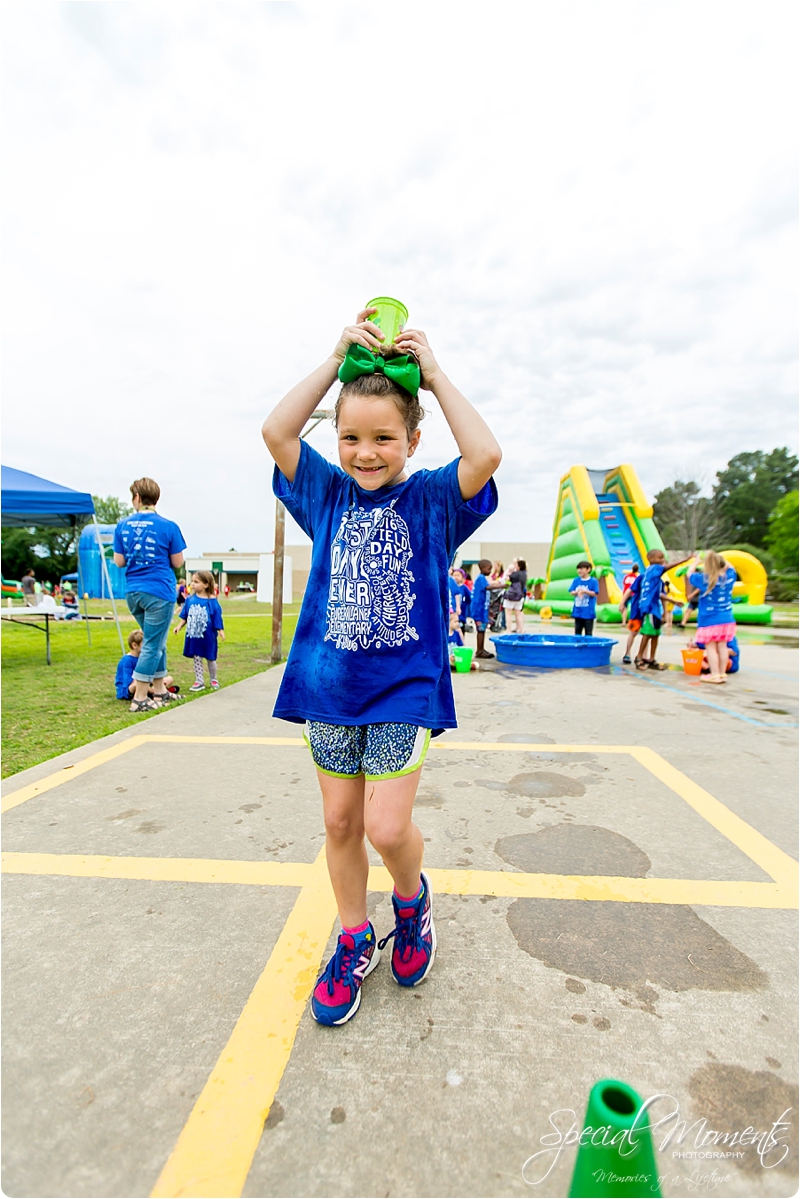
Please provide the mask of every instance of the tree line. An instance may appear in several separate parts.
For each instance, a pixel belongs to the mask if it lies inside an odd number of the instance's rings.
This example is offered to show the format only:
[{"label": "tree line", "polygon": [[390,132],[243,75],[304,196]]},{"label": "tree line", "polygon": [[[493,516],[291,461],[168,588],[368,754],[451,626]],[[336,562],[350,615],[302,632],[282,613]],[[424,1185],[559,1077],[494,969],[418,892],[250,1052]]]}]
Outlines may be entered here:
[{"label": "tree line", "polygon": [[[68,528],[53,526],[2,529],[2,575],[4,579],[19,581],[24,573],[33,567],[40,582],[58,583],[62,576],[76,571],[78,541],[87,521],[83,520]],[[115,525],[123,517],[132,513],[132,506],[117,498],[92,496],[99,525]]]},{"label": "tree line", "polygon": [[700,549],[738,549],[750,552],[762,561],[771,579],[770,591],[774,599],[797,599],[798,549],[798,458],[783,447],[768,451],[755,451],[738,454],[717,474],[709,496],[703,494],[703,488],[695,479],[679,480],[656,494],[654,502],[654,520],[664,542],[670,551],[690,553]]}]

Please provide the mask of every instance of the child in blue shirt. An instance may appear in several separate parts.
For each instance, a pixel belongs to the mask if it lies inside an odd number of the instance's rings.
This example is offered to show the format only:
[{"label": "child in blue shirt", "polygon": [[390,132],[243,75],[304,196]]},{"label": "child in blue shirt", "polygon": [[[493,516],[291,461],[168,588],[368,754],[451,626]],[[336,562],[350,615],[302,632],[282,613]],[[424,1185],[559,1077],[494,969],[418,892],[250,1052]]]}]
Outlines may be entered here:
[{"label": "child in blue shirt", "polygon": [[[381,357],[382,332],[368,318],[376,309],[368,308],[342,334],[330,358],[287,394],[265,422],[262,435],[276,463],[273,489],[313,542],[311,569],[318,585],[306,592],[275,708],[275,715],[304,725],[323,797],[327,864],[343,928],[335,952],[314,987],[311,1006],[314,1019],[329,1026],[346,1023],[359,1009],[363,979],[377,966],[381,949],[393,938],[392,975],[402,987],[417,986],[432,969],[436,947],[429,879],[421,871],[424,839],[411,818],[421,767],[431,735],[456,726],[447,643],[449,618],[448,567],[456,551],[497,507],[493,477],[501,452],[486,423],[442,371],[421,331],[405,328]],[[406,473],[407,461],[419,446],[422,411],[416,395],[420,384],[436,398],[457,442],[461,456],[443,468]],[[366,911],[368,863],[365,833],[393,877],[394,930],[378,944]],[[331,465],[299,435],[338,375],[343,383],[335,413],[340,466]]]},{"label": "child in blue shirt", "polygon": [[642,619],[639,607],[639,596],[643,576],[638,573],[629,577],[629,581],[623,593],[622,601],[619,606],[619,610],[624,619],[626,606],[629,605],[627,625],[629,630],[624,653],[622,660],[623,664],[631,664],[631,650],[634,641],[642,625]]},{"label": "child in blue shirt", "polygon": [[596,611],[596,600],[599,593],[599,583],[597,578],[591,577],[592,564],[584,560],[577,564],[578,575],[571,584],[569,590],[575,597],[572,611],[575,635],[592,635]]},{"label": "child in blue shirt", "polygon": [[[130,702],[135,689],[135,681],[132,674],[136,668],[141,651],[143,640],[143,632],[138,628],[129,634],[128,639],[129,653],[122,657],[117,666],[115,678],[116,699]],[[181,689],[174,682],[172,676],[166,675],[164,679],[165,686],[171,693],[176,693]]]},{"label": "child in blue shirt", "polygon": [[477,635],[477,658],[492,659],[495,655],[485,649],[485,636],[489,621],[489,607],[491,596],[488,579],[492,569],[492,562],[487,559],[483,559],[478,562],[479,574],[474,584],[471,596],[470,609],[471,617],[474,621]]},{"label": "child in blue shirt", "polygon": [[218,638],[224,640],[225,636],[221,606],[214,595],[215,587],[214,578],[210,571],[194,571],[191,582],[192,593],[187,598],[179,614],[179,624],[172,630],[175,635],[185,626],[186,630],[183,655],[193,659],[195,674],[195,683],[189,688],[189,692],[196,693],[205,689],[203,661],[208,663],[211,690],[216,691],[220,686],[217,675],[216,662],[218,654]]},{"label": "child in blue shirt", "polygon": [[142,631],[138,628],[129,634],[127,639],[129,652],[121,658],[117,666],[115,679],[116,699],[130,701],[135,687],[133,679],[133,672],[136,667],[141,650],[143,639]]},{"label": "child in blue shirt", "polygon": [[710,673],[701,680],[717,684],[726,682],[730,650],[729,643],[735,638],[736,628],[733,610],[732,592],[736,579],[736,572],[722,556],[710,550],[702,561],[698,556],[693,563],[695,569],[688,577],[689,584],[698,590],[698,604],[697,629],[694,638],[696,644],[705,648]]},{"label": "child in blue shirt", "polygon": [[[667,565],[663,549],[653,549],[647,552],[648,565],[642,577],[638,600],[640,616],[642,623],[642,637],[635,665],[639,670],[652,669],[662,671],[667,669],[667,665],[656,660],[657,645],[664,619],[664,599],[668,587],[663,575],[689,559],[684,558]],[[649,648],[649,657],[645,656]]]},{"label": "child in blue shirt", "polygon": [[458,618],[458,614],[451,608],[449,616],[449,627],[448,646],[454,646],[463,647],[464,640],[460,630],[460,624]]}]

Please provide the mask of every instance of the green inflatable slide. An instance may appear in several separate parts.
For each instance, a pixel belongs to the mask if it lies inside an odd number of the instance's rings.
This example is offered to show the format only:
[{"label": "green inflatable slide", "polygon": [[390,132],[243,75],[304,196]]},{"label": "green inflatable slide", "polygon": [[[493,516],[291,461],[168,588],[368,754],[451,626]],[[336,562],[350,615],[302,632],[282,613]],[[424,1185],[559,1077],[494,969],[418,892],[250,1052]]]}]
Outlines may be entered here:
[{"label": "green inflatable slide", "polygon": [[[646,498],[633,466],[624,464],[608,470],[590,470],[584,466],[573,466],[561,479],[548,564],[546,588],[543,599],[526,601],[525,608],[534,612],[549,608],[556,615],[569,615],[573,607],[568,587],[577,574],[577,562],[590,560],[600,584],[596,618],[603,623],[621,623],[619,604],[622,597],[622,580],[635,563],[641,572],[646,568],[648,550],[666,549],[653,520],[653,509]],[[763,565],[751,555],[738,551],[727,551],[726,556],[740,576],[734,588],[736,622],[765,624],[771,621],[772,609],[764,603],[767,580]],[[677,604],[685,604],[685,583],[679,568],[667,573],[670,599]]]}]

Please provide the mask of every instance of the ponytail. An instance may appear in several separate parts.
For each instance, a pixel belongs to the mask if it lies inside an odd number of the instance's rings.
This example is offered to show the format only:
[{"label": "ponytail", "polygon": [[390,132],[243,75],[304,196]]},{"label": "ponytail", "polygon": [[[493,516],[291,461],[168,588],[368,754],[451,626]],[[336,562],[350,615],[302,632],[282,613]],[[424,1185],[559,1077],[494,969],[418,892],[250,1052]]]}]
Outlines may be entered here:
[{"label": "ponytail", "polygon": [[719,554],[713,551],[709,551],[705,556],[703,569],[705,578],[707,582],[706,595],[710,594],[721,578],[727,572],[728,564],[726,560]]}]

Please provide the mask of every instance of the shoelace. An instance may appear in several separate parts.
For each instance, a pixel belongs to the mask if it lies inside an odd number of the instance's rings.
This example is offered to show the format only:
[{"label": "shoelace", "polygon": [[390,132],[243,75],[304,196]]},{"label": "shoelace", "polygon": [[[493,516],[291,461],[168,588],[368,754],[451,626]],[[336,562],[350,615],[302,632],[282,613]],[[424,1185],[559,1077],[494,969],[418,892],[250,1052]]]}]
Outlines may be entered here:
[{"label": "shoelace", "polygon": [[329,995],[333,995],[334,987],[334,982],[340,982],[353,986],[353,971],[355,955],[355,949],[340,941],[334,954],[329,962],[323,977],[326,982]]},{"label": "shoelace", "polygon": [[[378,944],[378,949],[382,951],[391,938],[395,938],[395,945],[401,961],[409,960],[415,950],[422,950],[424,946],[420,932],[419,907],[409,916],[404,917],[398,912],[396,916],[395,928],[388,933]],[[409,951],[407,957],[405,951]]]}]

